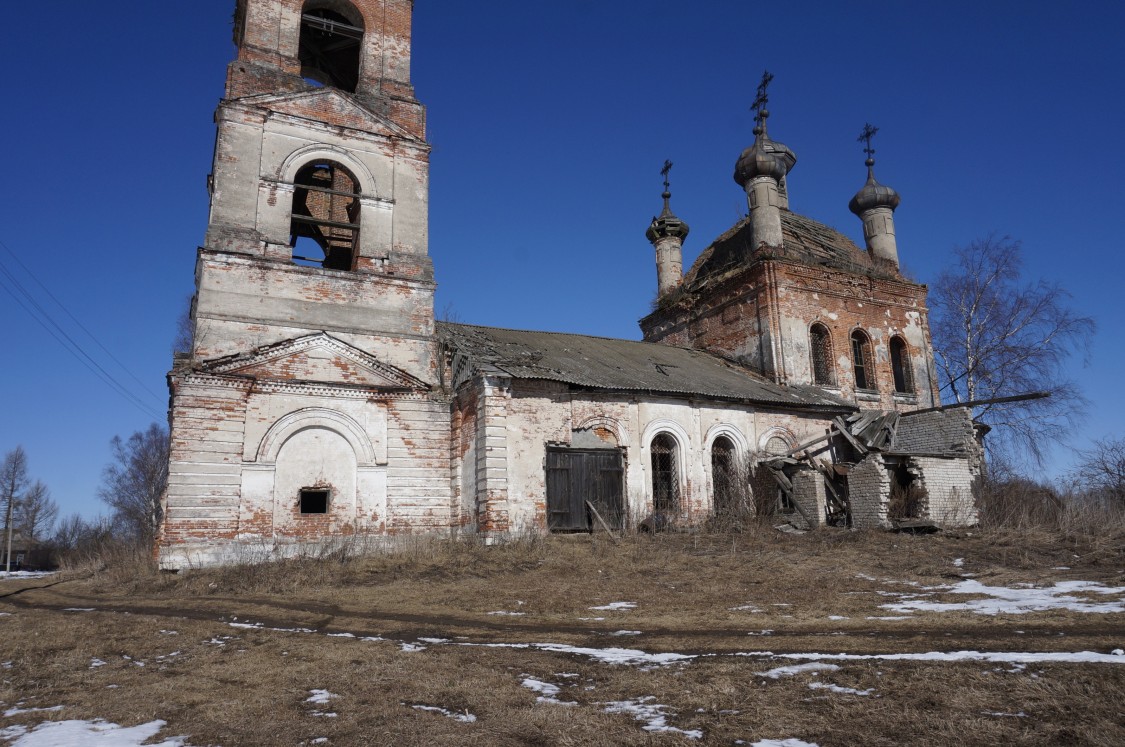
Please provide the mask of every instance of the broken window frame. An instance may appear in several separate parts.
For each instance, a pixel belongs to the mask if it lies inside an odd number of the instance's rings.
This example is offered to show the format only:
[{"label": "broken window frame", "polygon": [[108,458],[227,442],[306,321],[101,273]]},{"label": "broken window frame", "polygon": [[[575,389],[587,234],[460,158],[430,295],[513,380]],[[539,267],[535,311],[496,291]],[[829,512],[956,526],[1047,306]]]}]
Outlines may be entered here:
[{"label": "broken window frame", "polygon": [[[292,260],[319,263],[323,269],[354,270],[359,256],[361,224],[360,183],[350,170],[338,162],[327,159],[318,159],[303,165],[294,178],[294,190],[290,226],[290,247],[297,248],[299,238],[307,238],[319,245],[325,256],[321,259],[293,254]],[[310,194],[325,195],[327,200],[327,215],[313,216],[314,209],[309,203]],[[318,171],[326,168],[330,174],[326,182],[335,186],[327,187],[314,183]],[[336,189],[340,175],[350,182],[352,191]],[[343,216],[338,215],[337,198],[352,198],[343,208]],[[347,217],[347,223],[336,218]]]},{"label": "broken window frame", "polygon": [[[301,516],[313,516],[328,515],[331,502],[331,489],[326,487],[305,487],[298,490],[298,502],[297,506],[298,512]],[[312,508],[307,508],[306,501],[313,502]],[[323,504],[323,510],[312,510],[313,508],[318,509]]]},{"label": "broken window frame", "polygon": [[832,353],[831,334],[826,326],[818,322],[811,325],[809,331],[810,360],[813,384],[825,386],[835,386],[834,367],[832,363]]},{"label": "broken window frame", "polygon": [[[301,17],[298,56],[301,65],[301,76],[309,81],[353,93],[357,91],[360,78],[364,33],[362,15],[349,3],[329,3],[312,0],[304,5]],[[350,18],[339,10],[350,11]]]},{"label": "broken window frame", "polygon": [[856,389],[862,391],[877,391],[877,387],[871,351],[871,341],[867,334],[861,329],[855,329],[850,336],[852,346],[853,368]]},{"label": "broken window frame", "polygon": [[652,469],[652,501],[654,513],[677,513],[680,507],[678,463],[679,449],[676,439],[668,433],[659,433],[653,439],[650,445],[650,461]]},{"label": "broken window frame", "polygon": [[902,337],[896,335],[891,338],[889,345],[892,371],[895,394],[916,394],[913,373],[913,368],[908,345]]}]

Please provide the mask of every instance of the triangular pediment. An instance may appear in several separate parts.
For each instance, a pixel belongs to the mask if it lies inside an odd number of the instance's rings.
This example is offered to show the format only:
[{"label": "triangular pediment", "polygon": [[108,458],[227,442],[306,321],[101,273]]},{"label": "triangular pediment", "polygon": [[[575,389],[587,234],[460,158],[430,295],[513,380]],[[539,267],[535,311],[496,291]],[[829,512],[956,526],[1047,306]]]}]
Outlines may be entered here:
[{"label": "triangular pediment", "polygon": [[317,122],[325,122],[388,137],[409,139],[421,142],[418,138],[385,117],[378,114],[365,106],[353,97],[334,88],[326,87],[299,92],[251,96],[240,99],[239,103]]},{"label": "triangular pediment", "polygon": [[395,367],[380,361],[371,355],[324,333],[318,333],[265,346],[246,354],[228,357],[206,362],[201,366],[201,372],[265,380],[334,384],[385,390],[424,390],[430,388],[424,382]]}]

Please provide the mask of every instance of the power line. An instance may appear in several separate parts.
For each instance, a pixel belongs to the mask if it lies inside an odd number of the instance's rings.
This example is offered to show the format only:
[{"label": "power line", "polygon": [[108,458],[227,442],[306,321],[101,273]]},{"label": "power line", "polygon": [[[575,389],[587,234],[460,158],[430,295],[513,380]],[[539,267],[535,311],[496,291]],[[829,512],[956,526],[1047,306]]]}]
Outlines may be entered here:
[{"label": "power line", "polygon": [[[96,361],[63,329],[23,286],[7,267],[0,263],[0,286],[61,345],[101,380],[121,396],[147,415],[157,420],[161,417]],[[8,279],[6,284],[2,278]]]},{"label": "power line", "polygon": [[0,245],[24,271],[65,314],[115,363],[134,381],[153,397],[158,402],[163,402],[164,397],[151,389],[123,363],[87,328],[81,322],[19,258],[0,238]]}]

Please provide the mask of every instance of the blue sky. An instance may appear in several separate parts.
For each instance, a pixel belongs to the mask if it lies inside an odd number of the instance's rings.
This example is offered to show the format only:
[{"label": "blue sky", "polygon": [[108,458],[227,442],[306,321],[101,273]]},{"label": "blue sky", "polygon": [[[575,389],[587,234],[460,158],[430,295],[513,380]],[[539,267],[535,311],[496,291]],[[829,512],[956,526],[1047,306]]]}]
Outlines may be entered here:
[{"label": "blue sky", "polygon": [[[563,2],[418,0],[415,9],[413,78],[419,99],[428,106],[431,143],[431,249],[439,285],[436,310],[466,322],[634,338],[656,290],[655,268],[644,230],[660,206],[660,165],[673,159],[673,208],[693,229],[685,245],[685,264],[745,211],[745,198],[730,177],[737,154],[752,141],[749,105],[763,68],[772,71],[770,132],[799,156],[789,183],[792,208],[862,240],[861,227],[846,205],[866,177],[856,136],[867,120],[882,128],[876,139],[879,178],[903,195],[896,219],[902,265],[917,281],[931,282],[951,260],[951,249],[994,232],[1023,240],[1028,276],[1055,279],[1074,293],[1074,306],[1100,323],[1091,363],[1071,371],[1095,406],[1074,443],[1125,432],[1116,375],[1125,365],[1117,304],[1125,271],[1122,123],[1125,119],[1125,4],[1117,2],[804,2],[571,0]],[[5,9],[0,58],[7,73],[3,133],[11,166],[0,190],[8,219],[0,240],[123,365],[111,359],[57,307],[2,247],[0,260],[86,350],[142,401],[134,406],[74,359],[1,289],[5,364],[0,370],[0,451],[24,444],[33,475],[47,482],[65,512],[99,513],[95,492],[115,433],[125,436],[164,416],[174,323],[192,289],[195,250],[204,235],[215,109],[233,51],[230,29],[234,0],[19,3]],[[1065,470],[1072,455],[1058,448],[1049,469]]]}]

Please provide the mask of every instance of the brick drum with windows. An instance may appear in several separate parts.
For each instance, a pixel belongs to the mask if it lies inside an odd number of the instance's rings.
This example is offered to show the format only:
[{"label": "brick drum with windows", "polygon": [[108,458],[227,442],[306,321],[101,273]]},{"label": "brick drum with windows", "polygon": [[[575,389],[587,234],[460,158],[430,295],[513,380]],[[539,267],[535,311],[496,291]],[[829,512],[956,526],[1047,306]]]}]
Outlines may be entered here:
[{"label": "brick drum with windows", "polygon": [[790,211],[786,178],[797,156],[766,133],[765,82],[760,92],[754,142],[737,160],[735,178],[748,197],[749,215],[706,248],[685,275],[681,251],[689,226],[672,213],[666,176],[663,211],[646,230],[657,257],[658,307],[640,322],[645,342],[434,322],[434,273],[427,249],[429,147],[424,112],[410,82],[412,0],[236,0],[234,39],[237,51],[218,110],[209,225],[196,265],[192,351],[176,359],[170,376],[172,449],[158,553],[163,568],[189,567],[285,554],[342,536],[386,537],[423,532],[585,531],[595,526],[673,528],[756,511],[778,512],[799,525],[885,526],[904,520],[965,524],[975,520],[969,490],[981,461],[967,411],[939,408],[923,287],[900,275],[893,219],[899,196],[869,176],[850,206],[863,222],[866,250],[824,225]]}]

